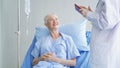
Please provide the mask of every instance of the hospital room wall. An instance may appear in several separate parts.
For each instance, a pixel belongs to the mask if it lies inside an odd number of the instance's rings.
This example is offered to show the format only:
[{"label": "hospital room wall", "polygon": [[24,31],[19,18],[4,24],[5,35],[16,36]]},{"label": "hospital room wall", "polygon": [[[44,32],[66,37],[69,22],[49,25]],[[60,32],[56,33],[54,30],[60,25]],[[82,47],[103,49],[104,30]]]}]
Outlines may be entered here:
[{"label": "hospital room wall", "polygon": [[0,26],[1,24],[0,28],[1,26],[1,33],[0,31],[1,37],[0,36],[1,40],[0,40],[2,44],[1,43],[1,48],[0,50],[2,50],[0,54],[1,54],[1,64],[0,62],[1,67],[0,68],[17,68],[17,34],[16,36],[15,32],[17,29],[17,0],[1,0],[1,5],[0,3],[1,7],[0,5],[1,11],[1,21]]},{"label": "hospital room wall", "polygon": [[[43,26],[43,17],[48,13],[55,12],[59,17],[61,23],[67,23],[75,21],[75,20],[84,19],[81,15],[74,10],[74,2],[71,0],[39,0],[30,0],[31,2],[31,11],[30,16],[27,20],[27,18],[24,11],[25,9],[25,0],[20,0],[21,4],[20,9],[21,9],[20,13],[20,28],[21,34],[20,39],[21,37],[20,44],[20,64],[22,64],[24,58],[28,48],[29,48],[30,44],[31,44],[35,29],[36,26]],[[1,67],[0,68],[17,68],[17,35],[14,33],[17,31],[18,15],[17,10],[18,12],[17,6],[18,8],[18,0],[0,0],[1,2],[0,6],[1,10],[1,19],[0,23],[1,27],[0,34],[1,38],[0,40],[1,42],[0,49],[2,53],[0,53],[0,60],[3,60],[0,63]],[[88,6],[90,1],[93,2],[89,5],[92,7],[93,10],[94,8],[95,3],[96,5],[96,0],[82,0],[84,1],[80,3],[82,4],[82,3]],[[78,4],[80,0],[77,0],[76,0],[76,2],[78,1]]]},{"label": "hospital room wall", "polygon": [[2,68],[2,51],[1,38],[1,0],[0,1],[0,68]]}]

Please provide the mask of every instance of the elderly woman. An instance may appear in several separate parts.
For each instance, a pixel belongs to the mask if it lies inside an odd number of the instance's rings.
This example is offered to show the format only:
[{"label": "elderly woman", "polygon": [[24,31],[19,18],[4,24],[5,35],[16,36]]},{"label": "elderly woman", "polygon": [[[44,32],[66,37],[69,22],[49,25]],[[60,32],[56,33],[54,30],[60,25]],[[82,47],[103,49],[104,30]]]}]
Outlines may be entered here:
[{"label": "elderly woman", "polygon": [[47,14],[49,15],[45,16],[44,21],[45,21],[45,25],[49,30],[49,35],[45,37],[43,37],[38,41],[37,41],[35,46],[31,53],[31,54],[34,58],[33,63],[32,61],[33,67],[34,68],[69,68],[71,66],[75,66],[76,62],[76,57],[79,56],[80,56],[80,55],[71,37],[63,33],[59,32],[59,21],[57,15],[53,14]]}]

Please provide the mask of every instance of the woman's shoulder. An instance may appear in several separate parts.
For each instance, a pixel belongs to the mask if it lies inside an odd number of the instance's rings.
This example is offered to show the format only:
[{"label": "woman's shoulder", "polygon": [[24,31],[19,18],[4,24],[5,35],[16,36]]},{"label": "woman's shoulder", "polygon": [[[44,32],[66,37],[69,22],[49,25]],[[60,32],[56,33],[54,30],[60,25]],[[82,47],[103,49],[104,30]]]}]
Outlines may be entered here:
[{"label": "woman's shoulder", "polygon": [[64,33],[60,33],[63,39],[68,40],[66,39],[71,39],[73,38],[69,35]]}]

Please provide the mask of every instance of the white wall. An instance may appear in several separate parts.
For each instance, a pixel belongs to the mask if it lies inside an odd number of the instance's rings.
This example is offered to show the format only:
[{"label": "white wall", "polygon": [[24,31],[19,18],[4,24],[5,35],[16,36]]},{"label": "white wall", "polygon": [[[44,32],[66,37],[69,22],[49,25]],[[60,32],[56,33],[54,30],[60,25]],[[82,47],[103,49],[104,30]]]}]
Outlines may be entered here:
[{"label": "white wall", "polygon": [[[24,10],[25,2],[24,0],[20,0],[21,2],[21,15],[20,19],[21,23],[20,25],[21,35],[20,52],[21,52],[20,55],[21,59],[20,64],[22,64],[24,57],[28,48],[31,43],[34,33],[34,28],[37,26],[43,26],[43,19],[46,14],[53,12],[57,14],[59,18],[61,23],[67,23],[72,22],[76,20],[82,20],[84,19],[79,13],[75,11],[74,7],[74,3],[81,4],[87,6],[89,5],[94,9],[97,1],[95,0],[75,0],[51,0],[31,0],[31,13],[29,19],[27,19]],[[18,0],[0,0],[1,2],[0,6],[2,15],[0,23],[1,26],[0,26],[2,30],[0,30],[0,39],[1,37],[0,41],[2,41],[2,44],[0,46],[0,50],[2,50],[0,54],[0,60],[2,59],[2,63],[0,62],[0,65],[3,65],[0,68],[17,68],[17,35],[13,32],[17,31],[17,22],[18,24],[17,17],[18,19],[17,12],[17,6]]]},{"label": "white wall", "polygon": [[17,68],[17,40],[16,42],[17,38],[17,34],[16,36],[15,33],[17,26],[17,0],[3,0],[1,1],[2,3],[1,2],[2,7],[1,5],[2,15],[2,19],[1,17],[2,21],[1,26],[2,29],[0,33],[2,33],[2,49],[1,47],[2,51],[2,67],[0,68]]},{"label": "white wall", "polygon": [[1,5],[2,7],[1,3],[2,5],[1,0],[0,1],[0,68],[2,68],[2,51],[1,38]]}]

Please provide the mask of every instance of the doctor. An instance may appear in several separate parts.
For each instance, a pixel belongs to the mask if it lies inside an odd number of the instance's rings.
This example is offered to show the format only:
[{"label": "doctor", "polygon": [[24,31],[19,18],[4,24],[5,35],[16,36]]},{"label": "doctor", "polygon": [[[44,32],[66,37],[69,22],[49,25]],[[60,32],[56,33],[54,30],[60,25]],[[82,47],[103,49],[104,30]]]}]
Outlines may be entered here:
[{"label": "doctor", "polygon": [[87,7],[79,5],[80,9],[79,7],[79,12],[86,18],[90,21],[92,22],[93,28],[92,26],[91,42],[91,47],[90,64],[90,68],[120,68],[120,3],[119,5],[120,1],[120,0],[99,0],[99,1],[96,7],[96,11],[92,11],[89,6],[87,9]]}]

